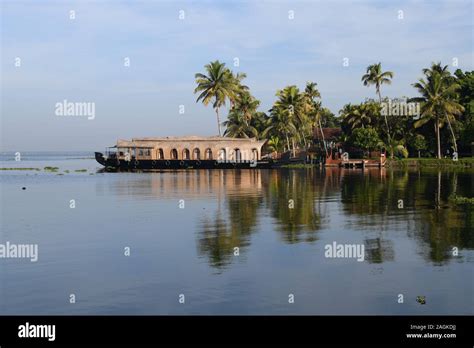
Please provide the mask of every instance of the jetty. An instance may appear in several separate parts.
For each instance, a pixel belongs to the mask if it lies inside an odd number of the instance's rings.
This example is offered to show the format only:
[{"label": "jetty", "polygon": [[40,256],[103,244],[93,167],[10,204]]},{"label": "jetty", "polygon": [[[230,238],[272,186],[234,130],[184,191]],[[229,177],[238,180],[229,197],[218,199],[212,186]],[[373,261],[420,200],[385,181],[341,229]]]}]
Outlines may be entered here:
[{"label": "jetty", "polygon": [[339,140],[342,133],[341,128],[324,128],[322,129],[315,130],[314,135],[314,142],[315,144],[319,143],[324,153],[321,162],[326,167],[337,167],[349,169],[359,169],[379,167],[380,168],[385,166],[386,162],[386,154],[382,151],[374,151],[371,153],[373,157],[368,159],[362,158],[350,158],[349,152],[344,150]]}]

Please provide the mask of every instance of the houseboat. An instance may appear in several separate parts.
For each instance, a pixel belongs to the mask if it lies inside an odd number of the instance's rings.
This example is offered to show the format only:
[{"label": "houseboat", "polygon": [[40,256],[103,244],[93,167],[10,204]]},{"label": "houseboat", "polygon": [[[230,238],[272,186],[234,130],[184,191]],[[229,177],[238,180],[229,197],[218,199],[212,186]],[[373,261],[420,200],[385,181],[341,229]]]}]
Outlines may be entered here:
[{"label": "houseboat", "polygon": [[95,152],[96,161],[108,169],[125,170],[149,170],[172,169],[232,169],[271,168],[274,164],[271,159],[262,159],[262,148],[266,141],[253,138],[200,137],[196,136],[186,137],[156,137],[134,138],[130,140],[118,140],[115,146],[107,148],[105,153]]}]

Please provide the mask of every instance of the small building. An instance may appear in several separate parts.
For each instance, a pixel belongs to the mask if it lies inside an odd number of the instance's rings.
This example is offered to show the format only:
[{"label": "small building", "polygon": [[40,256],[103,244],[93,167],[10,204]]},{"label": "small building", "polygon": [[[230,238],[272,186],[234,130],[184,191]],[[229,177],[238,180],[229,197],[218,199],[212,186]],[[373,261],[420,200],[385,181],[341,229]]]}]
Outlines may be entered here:
[{"label": "small building", "polygon": [[[324,145],[329,149],[339,145],[339,140],[342,135],[342,129],[340,128],[322,128],[322,132],[320,128],[316,127],[313,133],[313,138],[314,144],[320,143]],[[324,136],[324,142],[325,144],[323,144],[323,134]]]},{"label": "small building", "polygon": [[197,136],[187,136],[185,137],[156,137],[134,138],[131,141],[127,140],[118,140],[115,147],[118,159],[124,159],[128,156],[137,160],[199,160],[242,161],[256,161],[261,159],[261,152],[266,140],[258,140],[254,138],[201,137]]}]

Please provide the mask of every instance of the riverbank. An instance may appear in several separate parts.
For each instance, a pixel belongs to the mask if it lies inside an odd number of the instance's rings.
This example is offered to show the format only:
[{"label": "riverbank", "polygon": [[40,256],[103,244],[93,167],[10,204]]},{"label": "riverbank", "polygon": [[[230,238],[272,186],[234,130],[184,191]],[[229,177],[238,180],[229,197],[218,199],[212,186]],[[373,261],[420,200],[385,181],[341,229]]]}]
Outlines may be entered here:
[{"label": "riverbank", "polygon": [[[387,159],[386,168],[404,169],[405,168],[438,168],[442,169],[453,168],[470,168],[474,169],[474,156],[469,158],[462,158],[455,161],[451,159],[422,158],[391,159]],[[319,167],[321,164],[303,164],[300,163],[296,164],[291,164],[280,166],[283,168],[297,169]]]},{"label": "riverbank", "polygon": [[468,158],[461,158],[456,161],[449,159],[423,158],[390,159],[387,160],[386,167],[391,168],[451,168],[474,168],[474,157]]}]

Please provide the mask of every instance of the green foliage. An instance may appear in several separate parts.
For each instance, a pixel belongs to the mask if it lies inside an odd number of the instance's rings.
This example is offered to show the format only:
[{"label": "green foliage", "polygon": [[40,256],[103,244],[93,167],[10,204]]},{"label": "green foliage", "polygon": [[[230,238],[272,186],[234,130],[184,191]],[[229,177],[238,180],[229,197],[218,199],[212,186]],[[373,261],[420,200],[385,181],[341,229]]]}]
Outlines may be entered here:
[{"label": "green foliage", "polygon": [[394,149],[394,155],[399,158],[408,158],[409,153],[408,152],[404,145],[397,145]]},{"label": "green foliage", "polygon": [[381,109],[379,104],[372,102],[366,102],[358,105],[346,104],[340,112],[342,120],[342,127],[345,133],[350,136],[354,129],[360,128],[371,127],[375,129],[380,129],[381,124],[380,119],[381,118],[380,113]]},{"label": "green foliage", "polygon": [[365,128],[359,128],[355,129],[352,133],[351,139],[353,144],[358,147],[367,151],[373,150],[380,145],[381,141],[379,137],[378,133],[375,129],[371,127]]},{"label": "green foliage", "polygon": [[33,168],[17,167],[13,167],[9,168],[0,168],[0,170],[11,170],[28,171],[40,171],[40,169],[38,168]]},{"label": "green foliage", "polygon": [[234,76],[232,72],[227,68],[225,67],[225,63],[221,63],[217,60],[206,65],[205,68],[207,74],[197,73],[195,76],[197,86],[194,91],[195,94],[200,93],[196,101],[197,102],[201,101],[206,106],[211,102],[216,112],[218,129],[219,135],[221,135],[219,112],[219,108],[225,105],[226,99],[228,99],[232,102],[237,96],[238,87],[245,76],[244,74],[238,74]]},{"label": "green foliage", "polygon": [[456,117],[462,114],[464,107],[457,102],[457,92],[460,87],[455,81],[448,70],[447,66],[442,67],[440,63],[432,64],[430,69],[423,69],[425,78],[412,85],[418,90],[421,97],[412,98],[413,101],[421,103],[421,118],[414,123],[415,129],[427,123],[433,123],[434,125],[437,148],[436,154],[438,158],[442,157],[440,133],[440,129],[447,123],[452,136],[453,151],[457,151],[455,136],[452,124],[456,121]]},{"label": "green foliage", "polygon": [[[230,137],[268,139],[267,150],[280,152],[311,148],[315,133],[321,141],[320,149],[327,150],[327,143],[324,138],[323,128],[342,127],[342,134],[338,141],[343,146],[353,145],[367,151],[380,147],[385,148],[393,156],[407,158],[409,154],[442,157],[447,152],[457,151],[459,142],[461,153],[468,154],[471,150],[471,145],[474,141],[474,72],[463,72],[459,69],[452,75],[446,66],[436,63],[422,70],[424,77],[412,86],[419,92],[419,97],[409,98],[408,102],[419,102],[421,116],[418,120],[410,115],[382,115],[382,102],[388,102],[388,98],[382,99],[381,86],[390,83],[395,73],[388,71],[382,71],[381,63],[369,65],[361,79],[365,86],[374,86],[379,100],[367,99],[359,104],[346,104],[339,112],[339,118],[322,105],[320,93],[315,82],[307,82],[303,91],[293,84],[276,91],[276,100],[267,114],[258,110],[260,103],[242,82],[247,76],[243,73],[235,74],[218,60],[205,65],[205,74],[195,74],[197,86],[194,92],[199,94],[197,102],[201,101],[205,105],[211,104],[215,108],[220,135],[220,126],[219,109],[229,101],[229,112],[224,123],[225,129],[224,135]],[[370,129],[364,131],[358,129]]]},{"label": "green foliage", "polygon": [[414,167],[419,168],[435,168],[439,169],[456,168],[462,169],[467,168],[474,168],[474,158],[462,158],[457,161],[453,161],[452,159],[421,158],[407,158],[405,159],[389,160],[387,163],[389,167],[402,168]]},{"label": "green foliage", "polygon": [[468,197],[458,196],[454,194],[449,197],[449,199],[450,201],[456,204],[459,204],[474,205],[474,197]]}]

